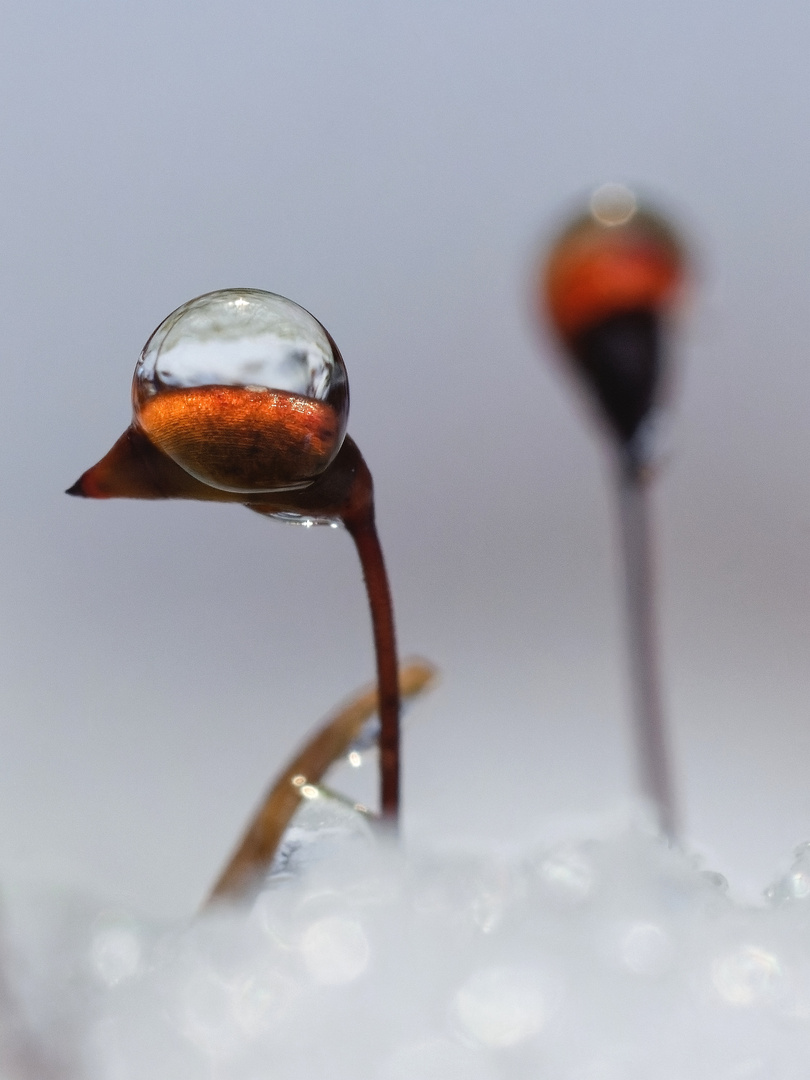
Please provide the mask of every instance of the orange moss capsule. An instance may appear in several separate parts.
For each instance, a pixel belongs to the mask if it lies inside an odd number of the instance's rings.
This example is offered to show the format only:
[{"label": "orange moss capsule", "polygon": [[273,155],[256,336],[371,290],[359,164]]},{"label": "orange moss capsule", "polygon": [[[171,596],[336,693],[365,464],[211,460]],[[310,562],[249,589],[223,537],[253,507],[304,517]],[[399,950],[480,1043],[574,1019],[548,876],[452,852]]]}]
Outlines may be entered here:
[{"label": "orange moss capsule", "polygon": [[553,324],[565,341],[569,341],[588,328],[615,314],[641,309],[665,310],[675,301],[683,279],[683,253],[675,233],[661,217],[646,210],[637,208],[630,192],[616,185],[610,185],[594,194],[590,212],[579,217],[563,231],[549,254],[542,283],[541,304],[548,307]]},{"label": "orange moss capsule", "polygon": [[548,313],[572,361],[593,392],[613,432],[624,446],[630,447],[657,402],[664,365],[661,337],[661,319],[678,299],[684,276],[684,257],[676,234],[660,216],[637,207],[633,194],[619,185],[608,185],[593,195],[589,212],[575,219],[560,235],[551,250],[539,280],[538,305]]},{"label": "orange moss capsule", "polygon": [[265,389],[219,386],[205,386],[186,389],[169,389],[145,401],[137,415],[137,424],[155,445],[200,481],[225,490],[248,493],[287,489],[313,481],[333,458],[342,438],[340,416],[330,404],[292,393]]}]

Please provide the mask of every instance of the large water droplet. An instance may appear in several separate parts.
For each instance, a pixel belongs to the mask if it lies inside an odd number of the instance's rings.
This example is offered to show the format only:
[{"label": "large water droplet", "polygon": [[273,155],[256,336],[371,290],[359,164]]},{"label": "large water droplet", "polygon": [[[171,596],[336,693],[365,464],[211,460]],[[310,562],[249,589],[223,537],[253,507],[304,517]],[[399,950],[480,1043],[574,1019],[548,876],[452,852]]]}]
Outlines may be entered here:
[{"label": "large water droplet", "polygon": [[345,847],[361,844],[370,845],[374,839],[367,815],[362,808],[340,798],[321,786],[304,783],[300,785],[302,800],[281,840],[267,876],[270,881],[298,875],[313,865],[327,860]]},{"label": "large water droplet", "polygon": [[326,469],[342,445],[348,417],[348,382],[341,354],[325,329],[309,312],[284,297],[254,289],[228,289],[203,295],[181,306],[164,320],[148,340],[135,371],[133,390],[134,421],[162,451],[195,477],[210,486],[237,492],[264,492],[306,486]]}]

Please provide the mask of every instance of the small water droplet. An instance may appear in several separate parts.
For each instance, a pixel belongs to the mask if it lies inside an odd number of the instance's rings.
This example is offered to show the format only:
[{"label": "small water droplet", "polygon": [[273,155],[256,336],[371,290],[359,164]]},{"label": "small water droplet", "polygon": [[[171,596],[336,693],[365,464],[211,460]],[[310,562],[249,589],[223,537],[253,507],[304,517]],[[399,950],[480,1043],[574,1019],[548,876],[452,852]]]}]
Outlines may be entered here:
[{"label": "small water droplet", "polygon": [[531,972],[503,966],[481,969],[471,976],[457,992],[454,1002],[454,1012],[463,1032],[488,1048],[501,1048],[514,1046],[536,1034],[542,1027],[546,1018],[546,1002],[536,979]]},{"label": "small water droplet", "polygon": [[810,899],[810,844],[804,843],[796,847],[794,861],[789,871],[766,890],[765,895],[772,903],[780,904]]},{"label": "small water droplet", "polygon": [[593,889],[595,874],[593,865],[583,852],[575,846],[563,845],[545,856],[536,868],[536,875],[543,892],[559,903],[570,904],[580,903],[586,899]]},{"label": "small water droplet", "polygon": [[[372,843],[373,835],[364,810],[341,798],[336,797],[322,787],[308,784],[304,776],[295,776],[292,782],[304,796],[281,840],[267,875],[267,881],[279,880],[299,873],[311,865],[329,857],[346,844]],[[308,797],[307,789],[314,794]]]},{"label": "small water droplet", "polygon": [[275,971],[269,970],[257,976],[250,976],[237,987],[232,1004],[232,1008],[236,1021],[247,1035],[254,1037],[271,1028],[283,1011],[294,997],[298,988],[290,979]]},{"label": "small water droplet", "polygon": [[637,210],[637,199],[632,190],[622,184],[612,183],[607,183],[598,188],[592,193],[589,204],[592,216],[601,224],[607,226],[623,225],[631,219]]},{"label": "small water droplet", "polygon": [[670,968],[674,959],[674,947],[668,934],[659,925],[652,923],[638,923],[631,927],[624,936],[621,946],[621,956],[624,966],[635,974],[646,976],[659,976]]},{"label": "small water droplet", "polygon": [[339,528],[341,524],[330,518],[310,515],[303,515],[292,512],[285,511],[281,511],[267,515],[282,523],[306,528],[319,527]]},{"label": "small water droplet", "polygon": [[367,969],[371,954],[370,946],[362,926],[357,920],[342,916],[327,916],[312,923],[302,935],[300,948],[305,965],[315,981],[325,985],[338,985],[354,981]]},{"label": "small water droplet", "polygon": [[712,969],[712,980],[717,991],[727,1003],[737,1006],[752,1006],[776,997],[781,985],[783,974],[779,959],[772,953],[758,946],[746,945],[714,961]]},{"label": "small water droplet", "polygon": [[716,871],[710,870],[702,870],[699,875],[720,893],[727,894],[729,889],[729,884],[724,875]]}]

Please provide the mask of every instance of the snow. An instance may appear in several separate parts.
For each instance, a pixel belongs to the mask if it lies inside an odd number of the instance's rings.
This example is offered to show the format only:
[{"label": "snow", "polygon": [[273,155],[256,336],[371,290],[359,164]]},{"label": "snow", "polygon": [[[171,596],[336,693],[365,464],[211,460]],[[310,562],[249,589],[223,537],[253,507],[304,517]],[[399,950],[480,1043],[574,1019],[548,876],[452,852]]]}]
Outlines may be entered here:
[{"label": "snow", "polygon": [[638,823],[514,857],[398,849],[325,797],[302,803],[282,858],[252,897],[239,904],[220,904],[183,923],[161,924],[68,895],[23,892],[5,897],[2,985],[0,989],[1,1080],[33,1077],[78,1080],[258,1080],[322,1076],[334,1080],[709,1080],[792,1080],[810,1073],[810,845],[798,849],[793,865],[754,905],[733,900],[724,879]]}]

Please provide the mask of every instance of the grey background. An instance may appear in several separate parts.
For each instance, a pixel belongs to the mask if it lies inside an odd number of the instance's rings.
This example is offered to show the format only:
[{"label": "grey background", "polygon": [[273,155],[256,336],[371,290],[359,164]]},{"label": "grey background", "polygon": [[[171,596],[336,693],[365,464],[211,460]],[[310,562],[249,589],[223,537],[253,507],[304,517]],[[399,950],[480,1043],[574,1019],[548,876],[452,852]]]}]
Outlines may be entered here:
[{"label": "grey background", "polygon": [[406,736],[405,833],[409,843],[517,845],[620,803],[632,789],[607,459],[558,369],[554,344],[533,325],[529,285],[537,250],[567,207],[604,180],[625,181],[653,194],[684,223],[696,252],[697,288],[679,340],[671,462],[658,492],[666,685],[689,835],[740,887],[761,888],[795,843],[810,836],[810,536],[810,303],[809,7],[795,0],[604,0],[371,3],[45,2],[5,7],[0,27],[3,407],[1,458],[0,881],[33,878],[84,888],[163,914],[194,909],[267,782],[308,728],[374,670],[357,560],[344,533],[286,528],[232,506],[73,501],[61,493],[127,426],[131,371],[147,334],[180,302],[212,288],[245,284],[284,293],[313,311],[334,334],[349,365],[353,432],[376,474],[379,520],[396,595],[402,651],[428,654],[443,668],[443,685],[415,714]]}]

